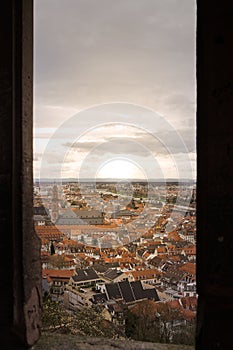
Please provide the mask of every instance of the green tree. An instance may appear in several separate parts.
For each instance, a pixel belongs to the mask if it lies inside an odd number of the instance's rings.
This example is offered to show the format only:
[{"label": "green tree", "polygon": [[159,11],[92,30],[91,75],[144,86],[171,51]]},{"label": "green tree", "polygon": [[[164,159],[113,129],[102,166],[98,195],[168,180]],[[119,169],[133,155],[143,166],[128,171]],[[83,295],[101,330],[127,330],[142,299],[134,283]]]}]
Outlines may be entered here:
[{"label": "green tree", "polygon": [[53,243],[54,242],[51,242],[50,249],[50,255],[54,255],[55,253],[55,249]]},{"label": "green tree", "polygon": [[72,312],[68,312],[59,302],[53,301],[49,298],[45,298],[43,306],[42,325],[42,331],[49,332],[72,334],[82,336],[103,337],[114,338],[119,336],[122,336],[122,332],[111,322],[105,320],[102,315],[100,310],[94,307],[88,308],[84,308]]},{"label": "green tree", "polygon": [[[160,342],[165,343],[174,342],[174,339],[175,335],[180,333],[181,329],[184,329],[185,326],[184,317],[181,310],[177,308],[173,308],[171,307],[166,303],[162,303],[160,304],[159,305],[158,310],[156,314],[156,318],[160,325]],[[176,323],[177,321],[182,323],[182,326],[177,326]]]},{"label": "green tree", "polygon": [[146,341],[157,342],[160,340],[159,325],[156,321],[154,303],[148,300],[137,304],[135,310],[128,310],[126,318],[126,327],[125,331],[127,336],[133,339],[142,341]]},{"label": "green tree", "polygon": [[138,317],[134,313],[129,310],[128,310],[126,318],[125,331],[127,337],[129,338],[136,339],[137,329]]},{"label": "green tree", "polygon": [[65,261],[63,256],[55,254],[54,254],[49,257],[49,265],[54,268],[57,269],[61,269],[66,266]]},{"label": "green tree", "polygon": [[[176,308],[171,308],[167,303],[156,303],[149,301],[143,301],[127,312],[126,321],[126,330],[125,328],[126,336],[135,340],[165,343],[171,343],[193,345],[195,341],[195,322],[191,321],[187,323],[182,323],[184,319],[182,312]],[[177,322],[181,322],[180,326],[177,325]]]},{"label": "green tree", "polygon": [[42,322],[42,330],[44,331],[48,331],[52,332],[56,331],[60,331],[63,333],[70,333],[70,326],[72,319],[71,317],[61,305],[60,303],[56,301],[52,301],[50,298],[46,298],[43,305]]},{"label": "green tree", "polygon": [[196,327],[196,323],[195,319],[189,321],[178,330],[178,332],[174,333],[173,339],[173,343],[177,344],[194,345],[195,345]]}]

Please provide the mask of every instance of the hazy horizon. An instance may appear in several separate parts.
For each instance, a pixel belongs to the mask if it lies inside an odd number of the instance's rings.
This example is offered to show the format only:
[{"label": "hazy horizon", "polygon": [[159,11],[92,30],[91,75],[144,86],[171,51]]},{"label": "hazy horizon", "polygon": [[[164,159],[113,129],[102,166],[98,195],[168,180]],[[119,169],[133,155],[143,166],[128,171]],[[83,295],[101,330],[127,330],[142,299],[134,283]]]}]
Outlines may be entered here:
[{"label": "hazy horizon", "polygon": [[165,179],[157,178],[146,179],[140,178],[121,179],[117,178],[93,178],[95,179],[89,178],[61,178],[63,179],[57,178],[59,179],[51,178],[36,178],[36,177],[32,180],[37,181],[42,181],[40,182],[47,181],[55,182],[64,181],[70,181],[74,182],[83,181],[92,182],[90,181],[107,182],[112,182],[110,181],[118,182],[116,181],[125,182],[129,181],[140,182],[146,182],[150,181],[163,183],[168,182],[189,182],[196,183],[196,179],[185,178],[181,179],[169,178]]}]

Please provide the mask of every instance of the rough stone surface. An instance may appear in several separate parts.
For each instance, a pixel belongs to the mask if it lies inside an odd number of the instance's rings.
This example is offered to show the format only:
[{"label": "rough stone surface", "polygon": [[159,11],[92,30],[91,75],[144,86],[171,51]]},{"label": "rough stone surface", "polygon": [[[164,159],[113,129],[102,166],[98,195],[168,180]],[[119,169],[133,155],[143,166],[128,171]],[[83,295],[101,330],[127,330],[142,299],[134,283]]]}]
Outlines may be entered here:
[{"label": "rough stone surface", "polygon": [[69,335],[53,334],[55,335],[43,335],[39,341],[31,350],[72,350],[88,350],[92,349],[99,350],[115,350],[119,349],[130,350],[194,350],[194,347],[190,346],[175,345],[165,344],[160,344],[145,342],[139,342],[123,340],[115,340],[104,338],[96,338],[71,336]]},{"label": "rough stone surface", "polygon": [[197,152],[198,156],[197,163],[197,278],[197,288],[199,297],[198,308],[198,320],[197,349],[213,350],[218,349],[232,349],[233,301],[233,201],[233,188],[232,184],[233,174],[233,134],[232,130],[233,92],[233,34],[232,30],[233,8],[233,2],[226,0],[213,0],[209,1],[197,0],[197,29]]},{"label": "rough stone surface", "polygon": [[[232,184],[233,174],[233,136],[232,127],[233,105],[233,38],[232,34],[233,2],[228,0],[197,0],[197,135],[198,164],[197,225],[197,275],[199,300],[198,305],[198,330],[196,350],[232,349],[233,312],[233,188]],[[23,350],[38,337],[38,328],[30,340],[25,328],[35,329],[39,320],[40,301],[32,291],[34,287],[40,292],[40,276],[38,243],[31,229],[32,168],[31,135],[31,95],[32,83],[31,73],[25,81],[28,70],[25,69],[26,57],[21,55],[22,42],[31,54],[30,38],[32,34],[29,21],[32,11],[28,12],[24,6],[32,4],[32,0],[1,0],[0,5],[0,46],[1,50],[0,85],[0,208],[1,239],[0,244],[0,266],[2,286],[0,290],[0,343],[3,349],[19,349],[21,343]],[[34,349],[86,349],[90,346],[103,349],[117,348],[132,349],[131,344],[137,349],[168,349],[182,350],[182,346],[173,346],[139,343],[124,343],[105,340],[94,341],[54,335],[51,339],[42,337]],[[22,29],[28,30],[29,42],[21,41]],[[27,20],[23,28],[20,24],[21,12]],[[29,58],[27,69],[31,69],[32,60]],[[22,62],[25,68],[21,72]],[[15,345],[11,344],[15,336]]]},{"label": "rough stone surface", "polygon": [[33,219],[32,154],[33,92],[33,59],[32,55],[33,43],[33,0],[2,0],[0,4],[0,48],[1,52],[0,77],[0,199],[0,228],[1,232],[0,251],[0,268],[1,276],[4,286],[0,291],[0,343],[4,345],[4,349],[8,348],[12,350],[33,345],[40,335],[41,283],[40,242],[34,231]]}]

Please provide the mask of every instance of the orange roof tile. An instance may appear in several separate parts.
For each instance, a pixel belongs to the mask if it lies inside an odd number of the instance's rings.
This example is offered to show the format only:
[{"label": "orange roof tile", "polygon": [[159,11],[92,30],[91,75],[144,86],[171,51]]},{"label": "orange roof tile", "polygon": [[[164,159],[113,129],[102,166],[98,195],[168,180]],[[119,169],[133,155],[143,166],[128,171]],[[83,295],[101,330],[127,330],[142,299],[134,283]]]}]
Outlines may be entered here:
[{"label": "orange roof tile", "polygon": [[44,277],[57,278],[69,278],[74,275],[75,271],[73,270],[61,270],[43,269],[42,272],[42,276]]},{"label": "orange roof tile", "polygon": [[157,250],[158,253],[166,253],[167,251],[166,247],[162,246],[163,247],[158,247]]},{"label": "orange roof tile", "polygon": [[158,276],[163,274],[156,269],[147,269],[145,270],[141,270],[131,271],[131,273],[133,276],[135,280],[144,279],[152,279]]},{"label": "orange roof tile", "polygon": [[180,270],[188,273],[194,275],[196,274],[196,264],[194,263],[188,262],[186,263],[179,268]]}]

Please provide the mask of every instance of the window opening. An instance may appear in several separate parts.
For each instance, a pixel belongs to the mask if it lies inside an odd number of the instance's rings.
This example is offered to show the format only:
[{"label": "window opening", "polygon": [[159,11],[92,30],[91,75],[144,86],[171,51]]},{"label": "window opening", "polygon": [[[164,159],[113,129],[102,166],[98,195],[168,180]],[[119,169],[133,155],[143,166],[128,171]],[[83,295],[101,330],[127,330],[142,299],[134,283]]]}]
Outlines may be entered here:
[{"label": "window opening", "polygon": [[[79,316],[89,324],[86,331],[88,336],[95,329],[94,335],[103,335],[103,323],[112,319],[105,335],[129,337],[139,340],[182,343],[194,341],[195,318],[197,302],[195,283],[196,240],[195,127],[195,1],[180,0],[179,6],[172,0],[160,1],[80,1],[59,2],[38,0],[35,3],[35,17],[34,158],[34,219],[36,232],[41,239],[42,279],[44,298],[49,313],[43,315],[44,326],[51,326],[51,317],[56,314],[55,327],[72,315],[74,324],[67,331],[83,331]],[[90,325],[90,319],[94,314],[96,321],[94,329]],[[145,314],[146,318],[137,323],[138,318]]]}]

